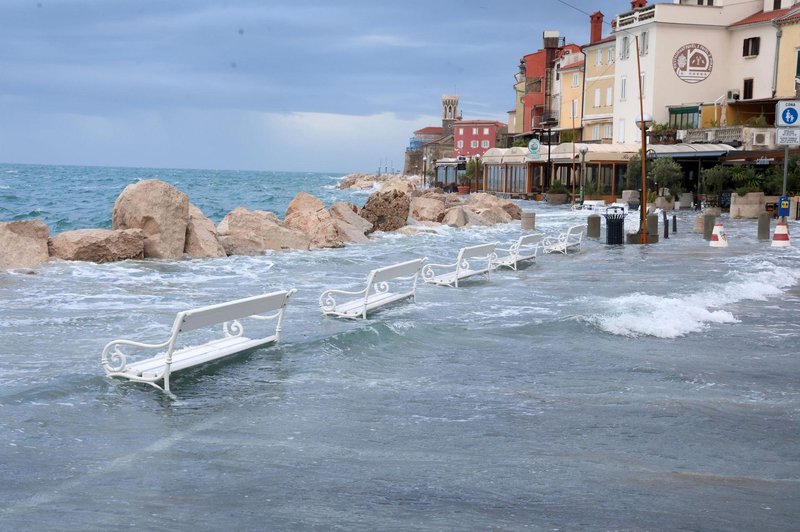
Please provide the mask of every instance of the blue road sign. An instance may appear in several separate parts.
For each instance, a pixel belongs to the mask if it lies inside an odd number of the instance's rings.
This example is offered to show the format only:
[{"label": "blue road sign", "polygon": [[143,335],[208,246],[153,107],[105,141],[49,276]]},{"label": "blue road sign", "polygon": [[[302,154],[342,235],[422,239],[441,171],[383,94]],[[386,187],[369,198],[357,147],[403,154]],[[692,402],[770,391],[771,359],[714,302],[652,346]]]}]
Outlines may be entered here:
[{"label": "blue road sign", "polygon": [[788,125],[793,125],[797,123],[798,119],[798,112],[796,108],[786,107],[782,115],[783,122],[784,122]]}]

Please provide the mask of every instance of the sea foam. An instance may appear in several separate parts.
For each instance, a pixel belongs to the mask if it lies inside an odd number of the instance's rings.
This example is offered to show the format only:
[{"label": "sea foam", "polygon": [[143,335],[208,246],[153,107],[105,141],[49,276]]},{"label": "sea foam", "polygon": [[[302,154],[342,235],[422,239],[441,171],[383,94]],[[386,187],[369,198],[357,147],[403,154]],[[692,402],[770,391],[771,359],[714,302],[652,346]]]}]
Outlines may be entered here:
[{"label": "sea foam", "polygon": [[711,284],[702,290],[685,295],[678,291],[672,296],[666,296],[635,293],[601,301],[598,306],[605,312],[601,314],[593,314],[582,319],[608,333],[629,337],[650,336],[661,338],[675,338],[703,330],[714,324],[739,323],[733,312],[737,309],[731,307],[742,301],[763,301],[781,294],[787,288],[796,284],[800,278],[800,271],[763,262],[758,264],[755,271],[730,273],[725,282]]}]

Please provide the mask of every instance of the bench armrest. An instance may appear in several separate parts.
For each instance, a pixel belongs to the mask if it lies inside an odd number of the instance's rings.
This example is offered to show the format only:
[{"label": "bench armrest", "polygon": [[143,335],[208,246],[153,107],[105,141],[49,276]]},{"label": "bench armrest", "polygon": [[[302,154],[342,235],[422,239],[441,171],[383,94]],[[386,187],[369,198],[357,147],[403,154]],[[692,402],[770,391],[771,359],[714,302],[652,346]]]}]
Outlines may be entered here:
[{"label": "bench armrest", "polygon": [[432,279],[437,276],[434,272],[434,267],[449,270],[456,268],[458,265],[458,261],[448,264],[429,263],[422,267],[421,272],[423,279]]},{"label": "bench armrest", "polygon": [[327,312],[332,310],[337,306],[335,296],[339,295],[348,296],[346,295],[357,296],[366,296],[369,286],[359,291],[350,291],[331,289],[326,290],[320,295],[319,302],[321,308]]},{"label": "bench armrest", "polygon": [[174,342],[174,337],[171,337],[163,343],[153,344],[121,339],[114,340],[108,343],[103,350],[101,357],[101,363],[107,374],[124,371],[127,365],[127,361],[125,353],[119,348],[122,346],[129,346],[137,348],[152,349],[164,348],[170,346]]}]

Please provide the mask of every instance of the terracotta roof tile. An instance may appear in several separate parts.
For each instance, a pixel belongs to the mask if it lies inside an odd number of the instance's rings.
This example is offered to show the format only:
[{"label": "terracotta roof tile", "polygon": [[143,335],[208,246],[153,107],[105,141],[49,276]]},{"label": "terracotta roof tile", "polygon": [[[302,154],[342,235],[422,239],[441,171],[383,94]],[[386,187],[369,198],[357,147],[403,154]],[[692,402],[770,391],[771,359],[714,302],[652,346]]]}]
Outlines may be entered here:
[{"label": "terracotta roof tile", "polygon": [[731,27],[771,21],[779,18],[786,14],[794,8],[791,7],[782,9],[770,11],[761,11],[732,24]]}]

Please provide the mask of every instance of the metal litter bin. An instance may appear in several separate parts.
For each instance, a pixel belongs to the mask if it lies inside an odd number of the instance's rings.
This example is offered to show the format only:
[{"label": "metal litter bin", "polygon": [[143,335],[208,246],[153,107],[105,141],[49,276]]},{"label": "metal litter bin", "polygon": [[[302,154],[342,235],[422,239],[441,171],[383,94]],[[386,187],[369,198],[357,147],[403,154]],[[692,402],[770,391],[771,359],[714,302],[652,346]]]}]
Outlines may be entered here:
[{"label": "metal litter bin", "polygon": [[606,222],[606,243],[609,245],[620,245],[624,244],[624,222],[626,215],[627,215],[622,207],[608,207],[604,215]]}]

